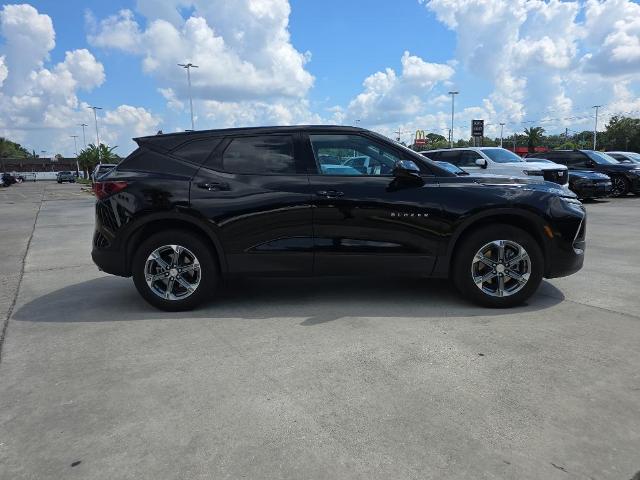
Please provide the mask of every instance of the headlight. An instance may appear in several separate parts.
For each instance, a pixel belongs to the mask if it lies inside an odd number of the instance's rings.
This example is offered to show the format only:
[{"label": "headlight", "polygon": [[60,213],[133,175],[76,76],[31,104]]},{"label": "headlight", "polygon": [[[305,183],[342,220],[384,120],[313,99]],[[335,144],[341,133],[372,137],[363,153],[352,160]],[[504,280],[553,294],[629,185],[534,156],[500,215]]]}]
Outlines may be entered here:
[{"label": "headlight", "polygon": [[580,202],[577,198],[569,197],[560,197],[562,202],[564,202],[567,207],[573,210],[581,211],[582,212],[584,208],[582,202]]},{"label": "headlight", "polygon": [[540,170],[523,170],[523,173],[530,176],[542,176],[544,175],[542,171]]}]

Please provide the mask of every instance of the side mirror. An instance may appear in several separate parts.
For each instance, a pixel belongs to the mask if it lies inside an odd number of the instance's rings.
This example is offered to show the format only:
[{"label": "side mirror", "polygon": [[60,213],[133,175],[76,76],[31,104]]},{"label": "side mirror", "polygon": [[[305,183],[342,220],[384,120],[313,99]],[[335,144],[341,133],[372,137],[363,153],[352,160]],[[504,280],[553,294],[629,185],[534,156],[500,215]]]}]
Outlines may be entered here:
[{"label": "side mirror", "polygon": [[420,170],[418,166],[412,161],[408,160],[401,160],[396,163],[392,174],[396,177],[420,177]]},{"label": "side mirror", "polygon": [[487,163],[486,159],[485,159],[480,158],[475,160],[475,164],[480,167],[486,169],[487,167]]}]

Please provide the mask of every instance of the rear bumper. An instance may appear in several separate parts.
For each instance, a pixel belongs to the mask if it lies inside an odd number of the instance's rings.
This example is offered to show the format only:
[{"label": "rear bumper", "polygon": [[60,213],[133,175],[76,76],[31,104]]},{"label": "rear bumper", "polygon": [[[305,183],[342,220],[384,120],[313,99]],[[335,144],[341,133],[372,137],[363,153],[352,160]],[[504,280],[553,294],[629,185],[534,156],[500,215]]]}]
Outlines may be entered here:
[{"label": "rear bumper", "polygon": [[110,274],[126,277],[130,276],[124,260],[125,256],[121,252],[117,251],[97,248],[94,240],[94,246],[91,253],[92,260],[100,270]]}]

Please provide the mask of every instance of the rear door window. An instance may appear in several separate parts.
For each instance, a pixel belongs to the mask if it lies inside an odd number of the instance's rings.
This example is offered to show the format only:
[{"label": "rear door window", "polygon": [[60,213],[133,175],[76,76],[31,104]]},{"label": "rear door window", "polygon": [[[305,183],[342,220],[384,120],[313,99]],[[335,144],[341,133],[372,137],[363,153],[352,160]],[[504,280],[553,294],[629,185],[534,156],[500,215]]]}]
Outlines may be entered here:
[{"label": "rear door window", "polygon": [[440,152],[440,156],[437,160],[448,162],[454,164],[452,165],[460,166],[461,160],[461,156],[462,152],[457,150],[452,150],[450,151],[444,151]]},{"label": "rear door window", "polygon": [[294,151],[294,144],[292,135],[260,135],[262,136],[238,137],[232,139],[222,156],[222,167],[224,171],[239,174],[266,174],[285,175],[297,173]]},{"label": "rear door window", "polygon": [[172,154],[179,158],[198,165],[202,165],[220,142],[221,138],[206,138],[202,139],[194,140],[184,144],[173,150]]}]

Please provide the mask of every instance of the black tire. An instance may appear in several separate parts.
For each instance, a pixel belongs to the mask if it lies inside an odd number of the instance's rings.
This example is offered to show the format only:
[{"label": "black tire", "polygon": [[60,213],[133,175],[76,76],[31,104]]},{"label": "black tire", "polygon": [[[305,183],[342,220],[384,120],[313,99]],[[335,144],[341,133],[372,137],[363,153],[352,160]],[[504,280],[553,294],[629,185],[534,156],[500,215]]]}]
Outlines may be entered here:
[{"label": "black tire", "polygon": [[630,181],[623,176],[617,175],[612,177],[613,188],[612,195],[614,197],[620,197],[625,196],[629,193],[630,187]]},{"label": "black tire", "polygon": [[62,184],[62,181],[57,181],[58,184]]},{"label": "black tire", "polygon": [[[451,274],[451,278],[459,292],[469,300],[482,306],[494,308],[506,308],[519,305],[526,301],[538,288],[544,274],[544,258],[541,248],[534,238],[522,229],[506,224],[492,224],[478,229],[465,236],[457,246],[455,251]],[[506,240],[517,243],[524,248],[529,256],[530,262],[529,278],[521,289],[507,296],[493,296],[487,293],[477,286],[473,279],[472,268],[475,255],[481,248],[489,243],[498,240]],[[513,281],[505,276],[507,283]]]},{"label": "black tire", "polygon": [[[168,230],[151,236],[140,245],[133,256],[132,267],[132,275],[135,286],[144,299],[156,308],[167,311],[181,311],[190,310],[209,298],[214,294],[220,276],[217,262],[211,246],[200,236],[187,231],[177,230]],[[185,298],[172,300],[162,298],[151,289],[145,278],[145,265],[148,258],[155,250],[166,245],[179,245],[186,248],[196,256],[200,264],[200,282],[195,291]]]}]

